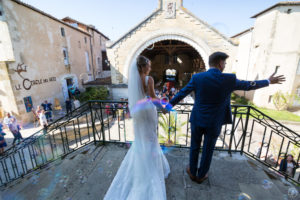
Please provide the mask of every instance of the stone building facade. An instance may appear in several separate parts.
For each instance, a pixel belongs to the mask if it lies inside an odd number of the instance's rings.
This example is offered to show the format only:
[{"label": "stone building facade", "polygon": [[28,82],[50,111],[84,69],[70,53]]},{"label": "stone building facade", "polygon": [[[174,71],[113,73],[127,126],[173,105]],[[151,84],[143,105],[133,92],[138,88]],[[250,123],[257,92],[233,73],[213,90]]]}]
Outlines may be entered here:
[{"label": "stone building facade", "polygon": [[[256,105],[270,108],[274,108],[273,100],[273,96],[278,90],[285,94],[287,93],[296,95],[300,98],[300,22],[300,1],[294,2],[281,2],[251,17],[256,19],[253,27],[232,37],[237,43],[239,43],[236,57],[231,70],[236,73],[239,78],[248,80],[268,78],[275,70],[276,66],[280,66],[278,70],[277,74],[282,74],[286,76],[286,82],[278,87],[270,87],[260,90],[245,93],[246,97],[254,102]],[[300,107],[299,101],[295,100],[293,104],[294,107]],[[240,94],[245,95],[242,91]]]},{"label": "stone building facade", "polygon": [[12,112],[15,116],[19,117],[25,122],[32,119],[32,114],[30,111],[30,105],[36,106],[47,100],[53,103],[56,97],[63,105],[65,100],[69,97],[68,88],[69,85],[74,85],[80,89],[83,89],[82,83],[95,80],[97,78],[106,77],[110,75],[109,67],[102,65],[106,59],[106,41],[109,39],[93,26],[86,25],[70,18],[66,18],[60,20],[33,7],[16,0],[0,0],[0,103],[1,113],[6,112]]},{"label": "stone building facade", "polygon": [[[205,22],[195,16],[183,7],[183,0],[158,0],[158,8],[148,17],[115,42],[108,44],[107,49],[109,59],[111,64],[112,84],[127,84],[127,80],[131,77],[128,73],[129,69],[134,63],[137,57],[150,46],[162,41],[173,40],[182,42],[188,45],[196,51],[201,57],[207,69],[208,67],[208,56],[215,51],[223,51],[233,56],[227,62],[230,66],[235,54],[236,46],[231,40],[223,35]],[[113,94],[114,98],[125,97],[127,96],[127,88],[113,88]]]}]

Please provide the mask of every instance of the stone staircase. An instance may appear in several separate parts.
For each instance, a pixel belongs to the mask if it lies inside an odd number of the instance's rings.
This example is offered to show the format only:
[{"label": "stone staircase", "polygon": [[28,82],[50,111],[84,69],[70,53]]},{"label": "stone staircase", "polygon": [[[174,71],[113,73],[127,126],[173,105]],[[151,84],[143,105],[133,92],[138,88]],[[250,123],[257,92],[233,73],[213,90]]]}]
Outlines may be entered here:
[{"label": "stone staircase", "polygon": [[[169,162],[171,169],[171,173],[166,181],[167,198],[171,200],[199,199],[204,200],[232,200],[237,199],[244,200],[248,199],[255,200],[277,200],[300,199],[300,195],[293,197],[287,192],[299,188],[286,181],[280,176],[269,170],[258,162],[251,159],[238,153],[233,153],[231,158],[227,152],[215,151],[209,175],[209,179],[200,185],[191,181],[185,172],[185,168],[188,162],[188,148],[165,148],[164,152]],[[108,144],[104,146],[91,144],[52,163],[40,170],[28,175],[23,178],[11,183],[0,191],[1,200],[22,199],[86,199],[102,199],[110,185],[127,151],[129,146],[125,144]]]}]

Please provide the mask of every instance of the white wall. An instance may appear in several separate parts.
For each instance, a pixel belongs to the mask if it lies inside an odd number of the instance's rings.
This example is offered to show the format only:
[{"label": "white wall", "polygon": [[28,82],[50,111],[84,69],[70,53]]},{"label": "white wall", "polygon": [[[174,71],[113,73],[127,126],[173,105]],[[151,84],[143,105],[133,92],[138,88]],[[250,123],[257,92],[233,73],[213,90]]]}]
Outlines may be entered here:
[{"label": "white wall", "polygon": [[128,89],[126,88],[112,88],[112,96],[113,100],[120,100],[120,98],[126,98],[124,99],[128,98]]},{"label": "white wall", "polygon": [[14,57],[11,40],[8,28],[7,23],[0,20],[0,61],[13,61],[15,60]]},{"label": "white wall", "polygon": [[[274,108],[273,101],[269,102],[270,96],[274,95],[276,92],[281,91],[284,93],[296,92],[297,84],[300,86],[296,78],[296,72],[300,54],[300,6],[280,6],[257,17],[255,22],[254,29],[252,33],[252,41],[250,46],[251,36],[250,32],[239,37],[239,47],[233,71],[236,71],[238,78],[250,80],[261,79],[267,79],[274,71],[276,66],[280,66],[277,74],[283,74],[286,78],[286,82],[281,85],[272,85],[268,87],[251,92],[247,92],[247,97],[254,100],[253,101],[256,105],[265,107]],[[247,71],[248,57],[247,52],[250,51],[249,68]],[[286,13],[287,9],[293,9],[290,14]]]}]

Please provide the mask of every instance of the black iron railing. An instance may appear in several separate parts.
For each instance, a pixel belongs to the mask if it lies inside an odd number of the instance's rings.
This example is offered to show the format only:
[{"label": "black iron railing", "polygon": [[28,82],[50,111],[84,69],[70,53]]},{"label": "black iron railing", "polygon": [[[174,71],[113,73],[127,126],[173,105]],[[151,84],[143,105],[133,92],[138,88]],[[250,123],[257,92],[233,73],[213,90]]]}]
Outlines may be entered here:
[{"label": "black iron railing", "polygon": [[[68,154],[91,143],[96,144],[110,142],[130,143],[134,140],[133,130],[127,107],[127,102],[119,101],[89,101],[67,115],[57,120],[48,126],[46,130],[41,130],[29,137],[19,144],[14,147],[7,150],[4,156],[0,158],[0,185],[3,186],[10,182],[22,177],[35,170],[46,166],[51,162],[62,158]],[[297,163],[299,163],[300,155],[300,138],[298,134],[251,106],[232,105],[233,124],[223,126],[222,131],[218,139],[216,146],[216,150],[226,151],[231,154],[233,152],[239,152],[259,161],[268,167],[282,174],[294,182],[300,183],[300,177],[298,172],[293,177],[289,176],[283,172],[279,172],[279,163],[282,157],[289,153],[293,153]],[[158,111],[159,124],[156,131],[157,131],[159,141],[162,145],[186,148],[190,147],[190,140],[191,134],[189,120],[192,108],[192,104],[181,104],[173,108],[177,111],[164,115]]]}]

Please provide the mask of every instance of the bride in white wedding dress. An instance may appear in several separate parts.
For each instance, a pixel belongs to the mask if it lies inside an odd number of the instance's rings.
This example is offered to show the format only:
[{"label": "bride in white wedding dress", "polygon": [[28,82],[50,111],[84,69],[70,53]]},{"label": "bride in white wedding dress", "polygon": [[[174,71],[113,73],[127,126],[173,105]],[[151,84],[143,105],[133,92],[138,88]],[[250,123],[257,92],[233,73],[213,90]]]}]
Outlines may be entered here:
[{"label": "bride in white wedding dress", "polygon": [[170,168],[168,162],[163,153],[158,142],[156,131],[158,122],[157,111],[155,105],[150,101],[143,101],[143,109],[136,109],[139,100],[146,100],[148,96],[152,98],[156,98],[154,90],[154,80],[148,75],[151,69],[151,64],[150,60],[143,56],[139,56],[137,59],[135,64],[130,68],[128,89],[129,99],[129,106],[130,112],[134,111],[132,114],[135,138],[131,147],[128,151],[113,181],[104,198],[106,200],[165,200],[166,198],[165,180],[170,172]]}]

